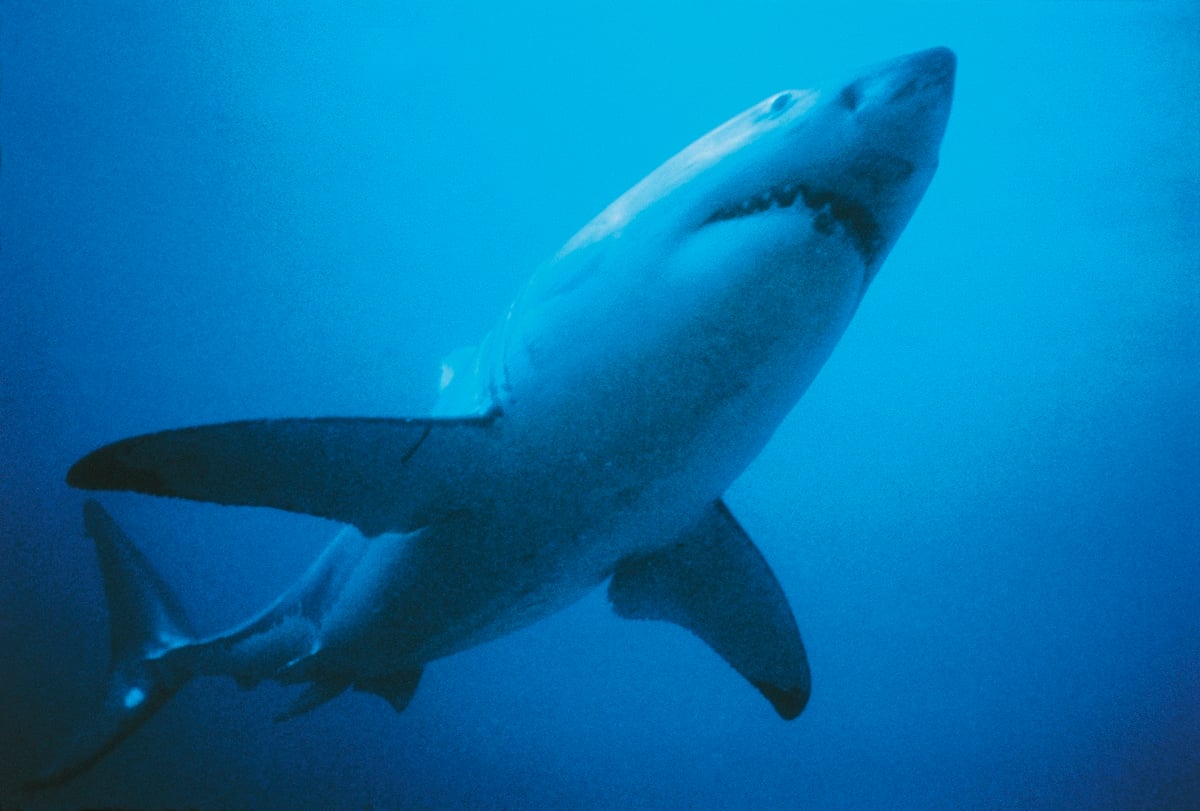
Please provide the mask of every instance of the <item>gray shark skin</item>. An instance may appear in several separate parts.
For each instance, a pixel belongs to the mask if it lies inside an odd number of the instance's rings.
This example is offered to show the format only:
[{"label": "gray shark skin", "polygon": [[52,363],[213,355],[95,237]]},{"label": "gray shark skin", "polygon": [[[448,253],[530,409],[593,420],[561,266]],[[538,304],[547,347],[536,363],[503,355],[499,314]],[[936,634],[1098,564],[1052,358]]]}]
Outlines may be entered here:
[{"label": "gray shark skin", "polygon": [[98,503],[85,505],[85,527],[97,545],[110,608],[112,663],[106,696],[96,714],[34,785],[61,784],[97,762],[192,677],[229,675],[245,688],[267,679],[307,686],[284,718],[308,711],[348,689],[376,693],[401,711],[411,700],[425,664],[508,633],[562,609],[603,583],[619,616],[673,621],[704,640],[790,720],[801,713],[810,695],[809,666],[793,614],[766,561],[723,503],[722,494],[755,457],[822,367],[934,174],[952,99],[955,58],[940,47],[885,62],[830,90],[779,92],[727,122],[673,157],[605,209],[539,270],[479,347],[448,359],[433,417],[408,419],[270,419],[179,429],[122,440],[92,452],[70,469],[68,483],[88,490],[124,490],[233,505],[267,506],[335,519],[348,524],[300,580],[261,613],[232,630],[205,639],[195,636],[171,592]]}]

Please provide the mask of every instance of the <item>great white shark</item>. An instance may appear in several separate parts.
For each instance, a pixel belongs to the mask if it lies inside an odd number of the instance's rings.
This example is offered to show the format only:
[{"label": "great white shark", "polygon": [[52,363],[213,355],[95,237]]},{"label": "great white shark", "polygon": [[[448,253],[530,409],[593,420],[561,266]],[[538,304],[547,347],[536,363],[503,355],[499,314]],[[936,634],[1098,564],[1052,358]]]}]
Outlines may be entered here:
[{"label": "great white shark", "polygon": [[35,785],[61,784],[98,761],[194,676],[227,675],[246,688],[266,679],[308,686],[281,718],[308,711],[348,689],[375,693],[400,711],[411,701],[425,664],[524,627],[575,602],[604,582],[617,615],[674,622],[703,639],[789,720],[802,713],[810,694],[809,666],[793,614],[765,559],[722,501],[723,493],[756,456],[821,368],[931,181],[951,105],[956,58],[937,47],[891,60],[831,89],[777,92],[694,142],[608,206],[538,271],[477,349],[453,354],[443,369],[441,394],[430,418],[263,419],[170,430],[114,442],[83,457],[68,472],[68,483],[89,490],[122,490],[225,504],[266,506],[333,519],[347,524],[295,585],[257,615],[226,633],[198,638],[173,593],[97,501],[84,504],[85,528],[96,544],[109,605],[112,661],[104,701]]}]

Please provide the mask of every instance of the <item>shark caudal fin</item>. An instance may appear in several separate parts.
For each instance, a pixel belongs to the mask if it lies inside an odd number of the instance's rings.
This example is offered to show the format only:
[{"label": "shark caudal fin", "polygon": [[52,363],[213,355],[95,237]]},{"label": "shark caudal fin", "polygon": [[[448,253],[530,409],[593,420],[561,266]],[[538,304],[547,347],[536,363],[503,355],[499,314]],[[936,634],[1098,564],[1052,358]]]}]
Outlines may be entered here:
[{"label": "shark caudal fin", "polygon": [[103,702],[80,728],[48,769],[26,784],[32,789],[62,784],[91,767],[158,710],[190,677],[163,655],[192,641],[193,635],[177,599],[107,512],[93,499],[84,504],[85,533],[95,541],[109,609],[111,660]]}]

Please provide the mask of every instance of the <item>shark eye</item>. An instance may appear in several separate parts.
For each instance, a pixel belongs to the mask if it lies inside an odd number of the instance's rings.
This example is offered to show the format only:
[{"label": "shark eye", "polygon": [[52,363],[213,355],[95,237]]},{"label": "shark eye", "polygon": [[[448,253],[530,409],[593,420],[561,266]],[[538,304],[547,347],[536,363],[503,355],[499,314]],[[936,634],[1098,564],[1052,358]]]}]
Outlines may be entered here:
[{"label": "shark eye", "polygon": [[780,112],[787,107],[791,100],[791,95],[788,93],[782,93],[774,99],[769,110],[773,113],[777,113]]}]

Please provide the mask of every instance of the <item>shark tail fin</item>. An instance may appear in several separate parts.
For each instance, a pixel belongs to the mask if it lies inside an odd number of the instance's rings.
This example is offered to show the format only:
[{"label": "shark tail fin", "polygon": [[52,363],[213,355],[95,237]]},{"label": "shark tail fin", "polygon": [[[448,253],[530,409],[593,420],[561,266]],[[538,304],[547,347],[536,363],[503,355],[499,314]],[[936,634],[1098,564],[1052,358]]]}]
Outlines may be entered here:
[{"label": "shark tail fin", "polygon": [[26,785],[30,788],[43,788],[64,783],[90,768],[156,712],[191,676],[169,653],[190,644],[195,637],[177,599],[142,554],[98,502],[89,499],[84,506],[85,533],[95,541],[109,609],[111,661],[104,700],[63,749],[53,764]]}]

